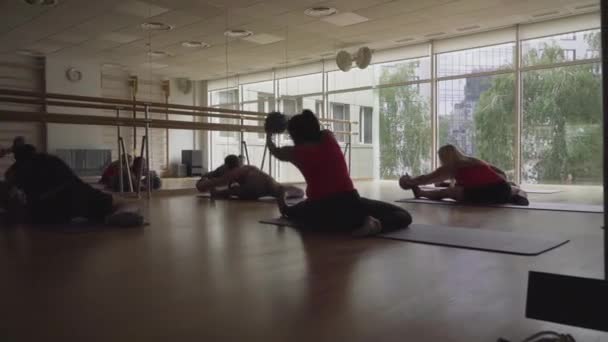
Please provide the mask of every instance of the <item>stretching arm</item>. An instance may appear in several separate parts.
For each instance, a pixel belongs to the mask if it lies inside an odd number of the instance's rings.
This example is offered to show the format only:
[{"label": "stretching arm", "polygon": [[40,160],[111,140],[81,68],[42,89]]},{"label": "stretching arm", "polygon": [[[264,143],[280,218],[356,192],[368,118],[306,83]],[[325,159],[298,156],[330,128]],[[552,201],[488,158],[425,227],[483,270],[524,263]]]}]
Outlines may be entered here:
[{"label": "stretching arm", "polygon": [[205,179],[201,179],[197,184],[197,189],[202,192],[207,192],[214,188],[223,186],[227,186],[232,183],[236,181],[246,170],[242,167],[235,170],[227,172],[222,176],[217,178]]},{"label": "stretching arm", "polygon": [[272,138],[272,135],[267,133],[266,144],[271,154],[276,158],[282,161],[292,162],[294,158],[294,146],[277,147]]},{"label": "stretching arm", "polygon": [[431,184],[444,181],[452,178],[452,174],[448,168],[443,166],[438,168],[434,171],[428,174],[419,176],[409,180],[410,185],[422,185]]}]

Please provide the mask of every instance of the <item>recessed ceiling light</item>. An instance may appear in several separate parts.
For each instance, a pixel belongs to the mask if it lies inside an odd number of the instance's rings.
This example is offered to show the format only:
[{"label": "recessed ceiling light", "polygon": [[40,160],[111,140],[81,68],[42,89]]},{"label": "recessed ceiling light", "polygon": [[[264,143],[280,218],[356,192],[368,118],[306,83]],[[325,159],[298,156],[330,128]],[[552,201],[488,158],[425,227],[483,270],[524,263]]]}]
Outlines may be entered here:
[{"label": "recessed ceiling light", "polygon": [[337,9],[336,8],[328,7],[313,7],[305,10],[304,13],[305,15],[318,18],[321,17],[325,17],[333,15],[337,13]]},{"label": "recessed ceiling light", "polygon": [[199,41],[185,41],[181,43],[182,46],[188,48],[209,48],[211,45],[207,43]]},{"label": "recessed ceiling light", "polygon": [[228,30],[224,32],[224,35],[231,38],[242,38],[249,37],[253,35],[253,32],[249,31],[250,30],[238,29],[234,29],[232,30]]},{"label": "recessed ceiling light", "polygon": [[20,55],[32,57],[43,57],[44,55],[44,54],[38,51],[26,49],[21,49],[16,51],[16,53]]},{"label": "recessed ceiling light", "polygon": [[146,53],[149,57],[156,58],[168,57],[171,56],[170,54],[164,51],[150,51]]},{"label": "recessed ceiling light", "polygon": [[58,4],[58,0],[23,0],[23,2],[29,5],[36,6],[54,6]]},{"label": "recessed ceiling light", "polygon": [[146,22],[141,24],[141,28],[144,30],[155,31],[168,31],[173,29],[173,26],[164,23],[158,22]]}]

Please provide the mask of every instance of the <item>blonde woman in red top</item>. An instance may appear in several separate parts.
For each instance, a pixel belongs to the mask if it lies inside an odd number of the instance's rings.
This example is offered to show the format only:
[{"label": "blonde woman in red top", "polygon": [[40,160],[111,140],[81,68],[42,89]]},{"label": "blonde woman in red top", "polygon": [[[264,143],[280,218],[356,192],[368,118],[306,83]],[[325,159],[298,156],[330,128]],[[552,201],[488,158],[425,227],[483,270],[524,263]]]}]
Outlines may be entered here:
[{"label": "blonde woman in red top", "polygon": [[290,162],[298,168],[304,177],[307,185],[306,194],[308,199],[293,206],[288,206],[282,195],[277,202],[282,215],[310,228],[350,232],[356,236],[366,236],[409,226],[412,220],[410,214],[402,208],[386,203],[360,197],[351,180],[343,153],[332,132],[328,130],[321,130],[317,117],[310,110],[305,110],[300,114],[296,115],[287,122],[287,129],[294,146],[277,147],[272,140],[272,132],[267,129],[267,145],[271,154],[281,161]]},{"label": "blonde woman in red top", "polygon": [[[452,199],[458,201],[480,204],[502,204],[510,202],[512,197],[512,189],[503,171],[484,161],[466,155],[453,145],[444,145],[437,151],[441,166],[431,173],[417,177],[403,176],[400,180],[400,186],[405,190],[411,189],[416,198],[423,197],[433,200]],[[447,180],[455,181],[454,185],[447,188],[435,190],[423,190],[419,188],[420,185],[440,183]]]}]

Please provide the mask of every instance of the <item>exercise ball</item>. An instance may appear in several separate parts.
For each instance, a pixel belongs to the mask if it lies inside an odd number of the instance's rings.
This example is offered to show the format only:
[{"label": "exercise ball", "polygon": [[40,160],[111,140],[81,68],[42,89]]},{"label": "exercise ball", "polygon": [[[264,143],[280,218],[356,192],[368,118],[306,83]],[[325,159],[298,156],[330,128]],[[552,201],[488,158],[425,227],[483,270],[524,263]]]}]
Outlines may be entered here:
[{"label": "exercise ball", "polygon": [[287,128],[287,121],[288,123],[287,117],[279,112],[272,112],[267,115],[264,126],[266,132],[276,134],[283,133]]}]

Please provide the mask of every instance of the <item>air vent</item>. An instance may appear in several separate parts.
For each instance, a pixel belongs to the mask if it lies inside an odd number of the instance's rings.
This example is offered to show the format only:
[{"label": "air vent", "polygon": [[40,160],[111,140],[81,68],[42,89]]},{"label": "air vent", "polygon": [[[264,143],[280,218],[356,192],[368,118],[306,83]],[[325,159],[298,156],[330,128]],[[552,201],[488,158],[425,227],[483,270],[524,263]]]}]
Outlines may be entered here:
[{"label": "air vent", "polygon": [[425,35],[425,37],[429,38],[443,35],[447,34],[444,32],[435,32],[437,33],[433,33]]},{"label": "air vent", "polygon": [[253,35],[253,32],[248,30],[240,29],[234,29],[232,30],[228,30],[224,32],[224,35],[231,38],[242,38],[249,37]]},{"label": "air vent", "polygon": [[207,43],[199,41],[185,41],[181,43],[182,46],[188,48],[196,48],[200,49],[209,48],[211,45]]},{"label": "air vent", "polygon": [[397,40],[395,40],[395,42],[400,43],[409,42],[415,40],[415,38],[414,38],[408,37],[410,38],[404,38]]},{"label": "air vent", "polygon": [[171,25],[160,22],[146,22],[140,25],[143,30],[152,31],[168,31],[173,29],[173,26]]},{"label": "air vent", "polygon": [[578,10],[582,10],[595,8],[599,7],[599,4],[595,3],[590,4],[575,6],[574,9]]},{"label": "air vent", "polygon": [[561,12],[557,11],[551,11],[549,12],[545,12],[532,15],[533,18],[538,18],[557,15]]},{"label": "air vent", "polygon": [[34,6],[54,6],[58,4],[58,0],[23,0],[23,2],[29,5]]},{"label": "air vent", "polygon": [[473,30],[479,29],[482,27],[478,25],[473,25],[466,27],[458,28],[457,31],[461,32]]},{"label": "air vent", "polygon": [[333,15],[337,13],[337,9],[336,8],[328,7],[312,7],[312,8],[305,9],[304,14],[310,17],[320,18],[321,17],[325,17]]},{"label": "air vent", "polygon": [[35,50],[23,49],[19,49],[21,50],[17,50],[16,53],[23,56],[36,57],[43,57],[44,55],[43,53]]},{"label": "air vent", "polygon": [[164,51],[149,51],[148,53],[147,51],[147,56],[154,58],[160,58],[168,57],[172,56],[168,53]]}]

